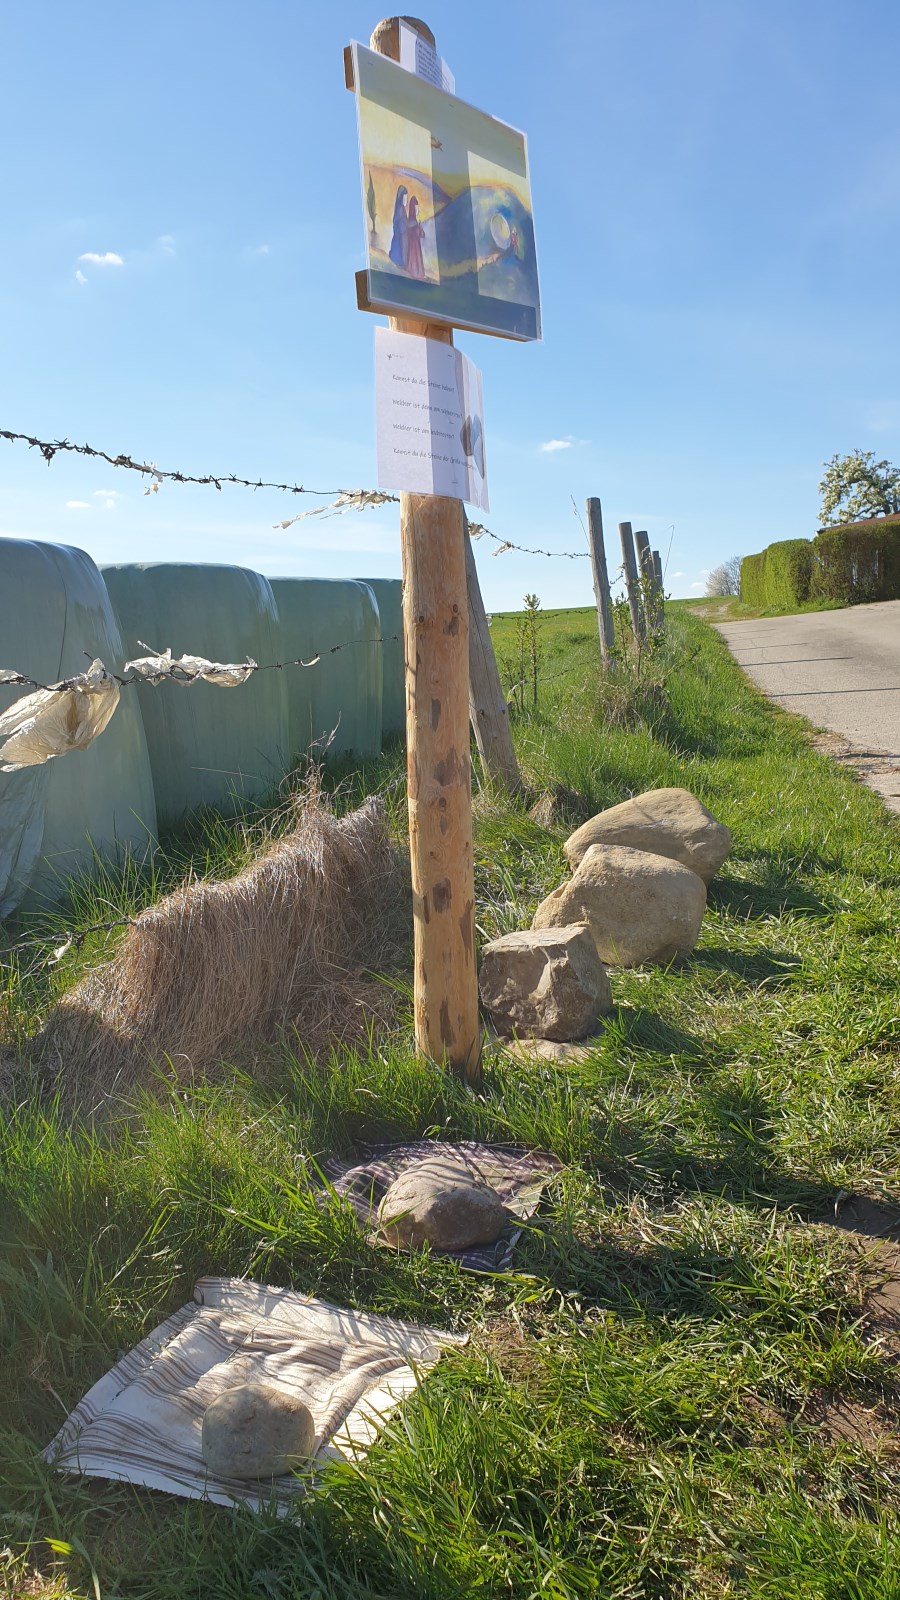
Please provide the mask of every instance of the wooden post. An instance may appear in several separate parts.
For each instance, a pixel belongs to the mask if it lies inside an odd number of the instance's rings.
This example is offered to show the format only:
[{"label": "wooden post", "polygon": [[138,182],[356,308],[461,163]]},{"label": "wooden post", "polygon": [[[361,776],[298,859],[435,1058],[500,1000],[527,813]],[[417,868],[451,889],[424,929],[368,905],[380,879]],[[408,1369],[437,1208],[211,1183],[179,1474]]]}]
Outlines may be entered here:
[{"label": "wooden post", "polygon": [[660,596],[661,602],[664,598],[664,584],[663,571],[660,553],[655,550],[651,552],[653,564],[655,581]]},{"label": "wooden post", "polygon": [[618,524],[623,560],[623,570],[633,633],[635,644],[639,646],[645,638],[645,632],[635,555],[635,546],[631,523],[627,521]]},{"label": "wooden post", "polygon": [[[476,1085],[480,1080],[481,1033],[475,947],[475,910],[469,726],[469,625],[463,504],[457,499],[401,493],[400,500],[407,722],[407,772],[414,929],[414,1002],[416,1043],[420,1052]],[[451,328],[400,315],[389,319],[392,330],[453,344]],[[371,49],[394,60],[399,60],[399,17],[381,21],[371,35]],[[434,46],[434,36],[424,23],[404,17]]]},{"label": "wooden post", "polygon": [[641,593],[646,627],[651,630],[655,625],[655,575],[653,567],[648,534],[645,530],[635,530],[634,535],[641,582]]},{"label": "wooden post", "polygon": [[589,540],[594,590],[597,609],[601,659],[606,667],[610,664],[615,643],[612,605],[603,534],[601,501],[595,497],[589,497],[586,503]]},{"label": "wooden post", "polygon": [[465,551],[469,620],[469,704],[470,718],[485,778],[513,794],[522,786],[512,738],[507,703],[503,692],[479,582],[473,549],[466,522]]}]

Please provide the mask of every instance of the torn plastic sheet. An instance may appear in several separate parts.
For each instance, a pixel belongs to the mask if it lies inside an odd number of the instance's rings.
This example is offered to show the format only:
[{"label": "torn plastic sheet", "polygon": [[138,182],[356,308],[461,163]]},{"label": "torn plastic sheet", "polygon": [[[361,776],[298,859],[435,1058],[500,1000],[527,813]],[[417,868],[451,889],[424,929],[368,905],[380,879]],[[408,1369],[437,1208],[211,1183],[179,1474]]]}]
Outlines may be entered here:
[{"label": "torn plastic sheet", "polygon": [[45,763],[70,751],[86,749],[107,726],[119,702],[119,684],[107,673],[102,660],[95,658],[86,672],[30,694],[15,702],[0,718],[0,738],[6,741],[0,749],[0,771],[11,772]]},{"label": "torn plastic sheet", "polygon": [[139,640],[143,648],[152,651],[148,656],[125,662],[125,672],[132,672],[145,681],[154,684],[170,678],[179,683],[190,683],[200,680],[222,687],[242,686],[257,668],[257,663],[250,659],[243,663],[220,663],[189,654],[174,659],[170,647],[163,652],[153,652],[151,647]]}]

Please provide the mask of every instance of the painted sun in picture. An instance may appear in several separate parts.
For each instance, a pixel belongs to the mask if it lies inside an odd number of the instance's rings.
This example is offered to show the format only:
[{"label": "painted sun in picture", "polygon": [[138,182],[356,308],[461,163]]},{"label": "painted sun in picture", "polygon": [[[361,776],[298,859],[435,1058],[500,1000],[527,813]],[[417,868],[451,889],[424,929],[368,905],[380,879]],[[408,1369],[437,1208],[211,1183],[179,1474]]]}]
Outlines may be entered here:
[{"label": "painted sun in picture", "polygon": [[525,136],[359,45],[354,45],[363,203],[365,218],[370,300],[374,306],[425,315],[430,319],[522,339],[541,337],[539,289]]}]

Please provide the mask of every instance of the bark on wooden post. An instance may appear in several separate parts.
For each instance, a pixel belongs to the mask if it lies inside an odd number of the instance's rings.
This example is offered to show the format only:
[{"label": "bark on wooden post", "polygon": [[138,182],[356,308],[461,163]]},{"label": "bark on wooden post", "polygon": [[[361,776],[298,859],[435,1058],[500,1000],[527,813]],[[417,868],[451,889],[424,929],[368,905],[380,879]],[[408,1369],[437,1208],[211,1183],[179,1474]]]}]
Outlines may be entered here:
[{"label": "bark on wooden post", "polygon": [[[457,499],[401,493],[400,500],[407,722],[407,770],[414,927],[414,998],[416,1042],[420,1052],[476,1084],[480,1081],[481,1034],[475,948],[475,911],[469,730],[469,621],[463,504]],[[452,343],[452,329],[406,316],[388,319],[393,330]],[[399,17],[379,22],[370,40],[372,50],[399,60]],[[404,17],[433,45],[434,36],[424,23]]]},{"label": "bark on wooden post", "polygon": [[655,581],[661,600],[664,600],[664,584],[662,563],[659,551],[651,551],[653,564]]},{"label": "bark on wooden post", "polygon": [[653,629],[655,625],[656,609],[654,592],[655,588],[655,576],[653,568],[648,533],[644,530],[635,530],[634,538],[641,582],[641,592],[645,621],[648,629]]},{"label": "bark on wooden post", "polygon": [[601,659],[607,667],[611,660],[615,642],[613,613],[603,534],[601,501],[595,497],[589,497],[586,503],[593,582],[598,618],[598,625]]},{"label": "bark on wooden post", "polygon": [[512,739],[507,703],[504,695],[480,587],[472,544],[466,522],[465,553],[469,616],[469,704],[470,718],[485,778],[511,793],[516,793],[522,785]]},{"label": "bark on wooden post", "polygon": [[627,521],[618,524],[623,560],[623,571],[634,639],[636,644],[640,644],[645,638],[645,631],[636,563],[634,538],[631,523]]}]

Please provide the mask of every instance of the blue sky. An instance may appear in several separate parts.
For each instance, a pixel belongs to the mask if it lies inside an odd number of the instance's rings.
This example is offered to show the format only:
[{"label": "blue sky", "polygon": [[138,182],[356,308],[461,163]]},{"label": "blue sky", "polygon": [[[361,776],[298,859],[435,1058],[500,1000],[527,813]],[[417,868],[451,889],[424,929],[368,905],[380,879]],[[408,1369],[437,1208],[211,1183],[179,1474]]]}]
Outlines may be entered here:
[{"label": "blue sky", "polygon": [[[542,286],[544,343],[527,347],[472,334],[457,339],[483,370],[493,530],[511,539],[562,550],[582,547],[571,499],[601,496],[612,565],[616,522],[627,517],[670,557],[668,589],[693,594],[717,560],[815,530],[821,462],[856,445],[900,457],[900,99],[896,92],[900,10],[895,0],[625,0],[558,6],[433,0],[427,15],[463,97],[528,132]],[[154,6],[48,0],[6,10],[0,80],[4,219],[0,272],[0,427],[89,442],[176,468],[295,480],[326,489],[374,485],[373,317],[355,311],[353,276],[364,251],[353,100],[343,87],[342,45],[368,36],[379,15],[365,6],[156,0]],[[170,486],[149,497],[132,475],[0,444],[0,533],[80,544],[99,561],[171,559],[238,562],[269,574],[399,575],[398,527],[390,509],[274,530],[298,506],[281,495]],[[514,607],[530,589],[548,606],[590,602],[588,562],[491,555],[482,543],[477,552],[488,608]]]}]

